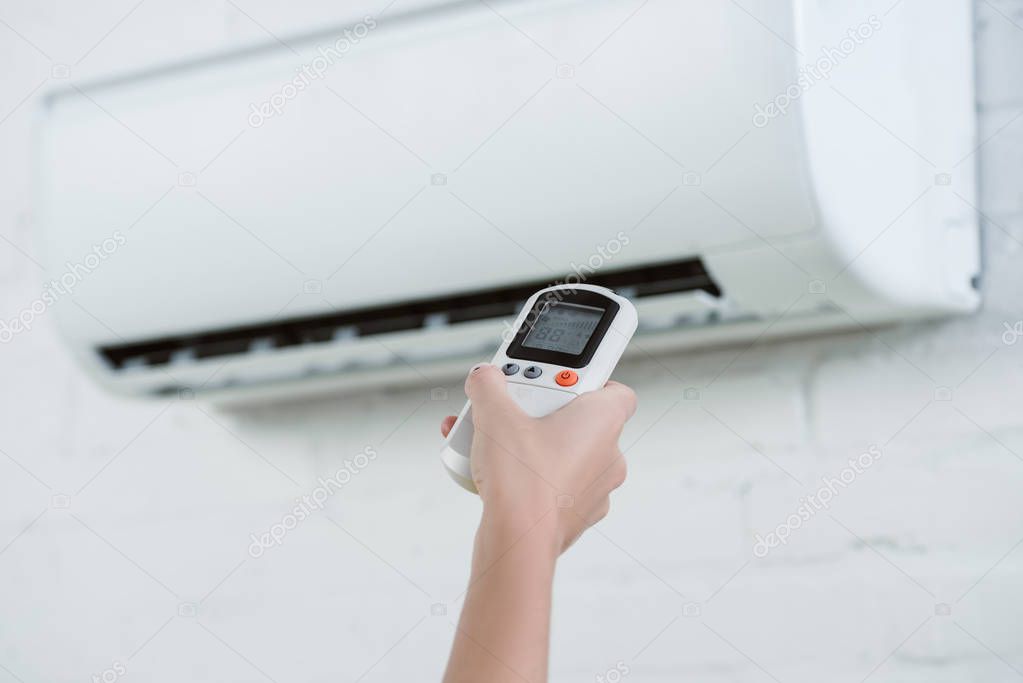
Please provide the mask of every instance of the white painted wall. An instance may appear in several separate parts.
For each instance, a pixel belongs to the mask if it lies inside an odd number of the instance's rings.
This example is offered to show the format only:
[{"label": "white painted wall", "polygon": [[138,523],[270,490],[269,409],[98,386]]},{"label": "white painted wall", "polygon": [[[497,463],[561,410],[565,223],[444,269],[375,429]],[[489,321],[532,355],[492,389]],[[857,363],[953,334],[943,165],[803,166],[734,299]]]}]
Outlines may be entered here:
[{"label": "white painted wall", "polygon": [[[1005,327],[1023,319],[1023,1],[982,0],[977,8],[981,191],[986,243],[985,308],[972,318],[858,334],[648,359],[621,366],[619,378],[637,388],[642,406],[623,438],[630,458],[631,480],[615,497],[613,514],[568,554],[559,568],[554,618],[553,679],[590,682],[622,661],[635,681],[968,681],[1014,681],[1023,675],[1023,409],[1023,343],[1005,344]],[[101,393],[71,364],[44,315],[36,329],[0,349],[0,681],[86,681],[118,668],[127,680],[258,681],[438,680],[466,576],[478,502],[446,481],[436,460],[438,420],[463,403],[458,385],[437,401],[426,387],[223,414],[192,401],[124,402]],[[265,37],[262,26],[280,34],[327,20],[337,11],[318,3],[121,1],[91,4],[3,1],[0,7],[0,314],[7,320],[39,294],[30,195],[32,96],[49,86],[54,64],[68,64],[73,79]],[[380,455],[312,517],[258,559],[248,556],[249,536],[281,520],[295,499],[368,445]],[[753,558],[753,536],[780,525],[805,496],[874,444],[884,455],[766,559]],[[700,388],[700,400],[682,400],[685,387]]]}]

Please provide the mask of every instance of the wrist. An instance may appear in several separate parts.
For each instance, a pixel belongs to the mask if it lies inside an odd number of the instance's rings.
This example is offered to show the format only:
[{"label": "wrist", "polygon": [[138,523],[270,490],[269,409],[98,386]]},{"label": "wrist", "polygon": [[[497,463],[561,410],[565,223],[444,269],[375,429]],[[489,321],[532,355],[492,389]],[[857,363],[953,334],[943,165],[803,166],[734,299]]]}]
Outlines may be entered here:
[{"label": "wrist", "polygon": [[552,505],[546,509],[523,507],[509,510],[485,504],[476,539],[477,556],[485,565],[489,565],[500,558],[511,555],[518,559],[526,560],[538,567],[549,567],[551,571],[563,545],[557,511]]}]

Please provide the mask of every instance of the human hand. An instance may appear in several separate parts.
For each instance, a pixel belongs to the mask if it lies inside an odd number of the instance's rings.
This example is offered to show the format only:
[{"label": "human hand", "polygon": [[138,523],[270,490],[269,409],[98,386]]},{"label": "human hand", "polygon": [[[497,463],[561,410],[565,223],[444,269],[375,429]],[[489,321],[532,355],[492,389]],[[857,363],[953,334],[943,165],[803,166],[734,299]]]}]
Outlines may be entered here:
[{"label": "human hand", "polygon": [[[474,436],[471,454],[471,475],[485,507],[480,533],[510,534],[515,537],[535,529],[544,539],[555,557],[569,547],[585,530],[609,513],[609,494],[626,480],[626,463],[617,443],[623,427],[636,409],[636,394],[624,384],[609,381],[603,389],[584,394],[550,415],[540,418],[529,417],[508,394],[505,375],[492,365],[474,367],[464,386],[473,406]],[[457,418],[450,416],[442,420],[441,431],[446,436]]]}]

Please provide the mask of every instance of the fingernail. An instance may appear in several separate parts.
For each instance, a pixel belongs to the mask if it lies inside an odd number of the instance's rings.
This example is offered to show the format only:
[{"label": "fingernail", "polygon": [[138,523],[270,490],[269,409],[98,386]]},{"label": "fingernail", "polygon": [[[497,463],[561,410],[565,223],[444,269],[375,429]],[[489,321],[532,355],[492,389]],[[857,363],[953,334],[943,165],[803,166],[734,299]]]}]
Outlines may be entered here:
[{"label": "fingernail", "polygon": [[480,364],[475,366],[471,369],[470,374],[477,374],[482,368],[483,366],[484,365]]}]

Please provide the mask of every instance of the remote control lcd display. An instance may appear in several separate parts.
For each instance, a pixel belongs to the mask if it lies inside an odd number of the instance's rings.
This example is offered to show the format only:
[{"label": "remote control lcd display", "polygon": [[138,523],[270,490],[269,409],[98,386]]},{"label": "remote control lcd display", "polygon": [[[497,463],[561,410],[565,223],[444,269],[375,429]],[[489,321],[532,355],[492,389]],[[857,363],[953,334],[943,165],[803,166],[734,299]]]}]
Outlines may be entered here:
[{"label": "remote control lcd display", "polygon": [[537,318],[530,331],[522,342],[523,347],[547,350],[574,355],[578,355],[582,352],[604,314],[604,309],[594,307],[564,303],[549,303]]}]

